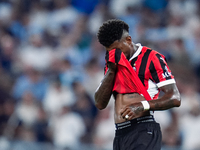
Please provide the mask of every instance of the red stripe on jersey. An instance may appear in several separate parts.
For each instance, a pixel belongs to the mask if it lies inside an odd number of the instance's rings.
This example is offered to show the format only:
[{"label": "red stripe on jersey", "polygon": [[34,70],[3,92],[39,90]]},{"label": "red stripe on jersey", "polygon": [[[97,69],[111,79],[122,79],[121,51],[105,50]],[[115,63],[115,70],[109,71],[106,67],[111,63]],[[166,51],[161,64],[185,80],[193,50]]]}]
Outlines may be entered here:
[{"label": "red stripe on jersey", "polygon": [[150,74],[149,73],[148,67],[150,62],[149,63],[149,58],[151,55],[152,50],[151,50],[147,47],[143,47],[141,53],[135,58],[131,61],[132,67],[134,67],[140,79],[144,86],[145,86],[146,90],[148,89],[148,82],[147,78],[148,78]]},{"label": "red stripe on jersey", "polygon": [[161,83],[161,81],[165,81],[165,80],[174,78],[172,75],[170,70],[168,66],[167,65],[165,58],[162,54],[157,53],[154,57],[155,59],[154,58],[152,62],[154,63],[155,67],[156,71],[157,69],[157,74],[160,81]]},{"label": "red stripe on jersey", "polygon": [[[116,76],[114,84],[113,91],[115,91],[119,93],[132,93],[136,92],[143,95],[144,96],[146,100],[150,100],[151,98],[142,84],[139,80],[140,80],[137,75],[135,71],[133,69],[130,63],[126,58],[124,54],[122,53],[120,49],[116,49],[109,51],[106,55],[106,61],[112,62],[113,63],[117,63],[117,69]],[[107,69],[106,70],[107,72]]]},{"label": "red stripe on jersey", "polygon": [[[173,75],[172,75],[170,70],[165,60],[165,57],[161,54],[156,51],[149,49],[151,48],[146,47],[142,47],[142,49],[140,53],[134,58],[130,61],[131,66],[133,67],[136,72],[136,73],[141,81],[145,87],[146,90],[150,89],[149,88],[149,82],[150,80],[154,83],[156,84],[169,79],[174,79]],[[120,76],[118,82],[116,79],[116,83],[114,87],[118,89],[119,91],[123,91],[123,93],[129,93],[130,91],[126,88],[124,88],[129,86],[132,84],[126,84],[131,82],[129,81],[134,79],[134,77],[133,76],[129,76],[126,74],[122,72],[121,72],[119,76]],[[121,54],[120,57],[117,57],[113,55],[112,60],[118,62],[121,58]],[[155,93],[155,95],[153,95],[153,99],[155,99],[158,97],[159,93],[159,89],[158,88],[158,93]],[[108,68],[106,64],[104,74],[106,74]],[[108,61],[109,57],[107,54],[107,59]],[[117,68],[121,70],[122,69],[118,66],[120,68]],[[137,87],[136,90],[137,92]]]},{"label": "red stripe on jersey", "polygon": [[[149,48],[144,46],[138,56],[131,60],[131,64],[133,68],[135,68],[137,74],[147,90],[149,87],[149,80],[151,80],[156,84],[163,81],[174,78],[172,75],[170,70],[165,60],[165,57],[161,54],[156,51],[152,50]],[[155,95],[154,98],[157,98],[159,93]]]}]

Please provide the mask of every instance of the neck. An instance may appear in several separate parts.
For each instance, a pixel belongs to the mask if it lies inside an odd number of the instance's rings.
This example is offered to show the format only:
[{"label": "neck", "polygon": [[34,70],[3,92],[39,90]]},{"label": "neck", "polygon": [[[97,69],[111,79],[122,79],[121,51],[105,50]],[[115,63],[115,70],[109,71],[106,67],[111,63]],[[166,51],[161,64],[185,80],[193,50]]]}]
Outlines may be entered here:
[{"label": "neck", "polygon": [[127,58],[128,60],[132,57],[139,47],[138,45],[137,47],[137,45],[133,43],[133,48],[130,54],[129,58]]},{"label": "neck", "polygon": [[138,46],[135,44],[133,44],[133,54],[136,52],[139,47],[140,46]]}]

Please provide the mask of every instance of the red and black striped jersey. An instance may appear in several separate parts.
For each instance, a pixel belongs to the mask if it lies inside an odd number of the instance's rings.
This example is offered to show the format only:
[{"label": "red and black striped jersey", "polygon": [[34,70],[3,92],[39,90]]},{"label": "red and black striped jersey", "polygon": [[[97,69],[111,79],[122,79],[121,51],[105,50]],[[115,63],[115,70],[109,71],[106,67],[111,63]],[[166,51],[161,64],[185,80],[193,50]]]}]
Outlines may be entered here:
[{"label": "red and black striped jersey", "polygon": [[[140,47],[138,49],[130,59],[129,61],[131,65],[136,72],[136,73],[147,91],[152,99],[154,99],[158,98],[159,91],[159,87],[163,86],[168,84],[175,83],[175,82],[174,78],[167,64],[164,56],[156,51],[151,49],[147,47],[144,47],[139,44],[136,45]],[[121,88],[126,86],[116,85],[114,86],[118,86]],[[103,73],[106,73],[107,69],[107,65],[105,68],[105,72]],[[131,78],[134,80],[134,77]]]},{"label": "red and black striped jersey", "polygon": [[[114,49],[106,53],[106,62],[118,63],[117,64],[117,71],[115,77],[114,85],[112,91],[115,92],[122,94],[133,93],[138,93],[144,96],[146,100],[151,100],[151,98],[149,94],[143,85],[135,71],[133,69],[130,62],[127,59],[123,52],[119,49]],[[106,70],[108,69],[106,68],[105,68]]]},{"label": "red and black striped jersey", "polygon": [[130,59],[129,61],[131,64],[131,65],[138,75],[141,81],[145,87],[152,99],[157,99],[158,97],[159,92],[159,88],[165,85],[175,83],[174,77],[171,72],[171,71],[168,66],[166,61],[165,56],[156,51],[144,46],[142,46],[139,44],[136,45],[140,47],[138,49]]}]

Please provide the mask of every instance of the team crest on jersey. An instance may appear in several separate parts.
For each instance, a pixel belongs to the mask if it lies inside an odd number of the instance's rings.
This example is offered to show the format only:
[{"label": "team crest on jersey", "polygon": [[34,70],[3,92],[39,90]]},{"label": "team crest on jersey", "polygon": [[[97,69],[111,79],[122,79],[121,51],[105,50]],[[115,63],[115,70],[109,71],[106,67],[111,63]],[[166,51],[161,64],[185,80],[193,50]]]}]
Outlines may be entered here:
[{"label": "team crest on jersey", "polygon": [[136,64],[134,62],[133,68],[136,72],[136,66],[135,68]]}]

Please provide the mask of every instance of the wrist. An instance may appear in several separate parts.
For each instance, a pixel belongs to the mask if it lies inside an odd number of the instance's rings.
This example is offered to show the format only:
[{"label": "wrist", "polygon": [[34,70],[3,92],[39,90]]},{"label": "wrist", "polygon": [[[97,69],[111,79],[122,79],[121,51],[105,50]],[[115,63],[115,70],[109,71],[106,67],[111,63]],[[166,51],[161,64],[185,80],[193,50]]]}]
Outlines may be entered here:
[{"label": "wrist", "polygon": [[144,100],[145,101],[141,101],[142,104],[145,111],[150,109],[150,105],[148,101]]}]

